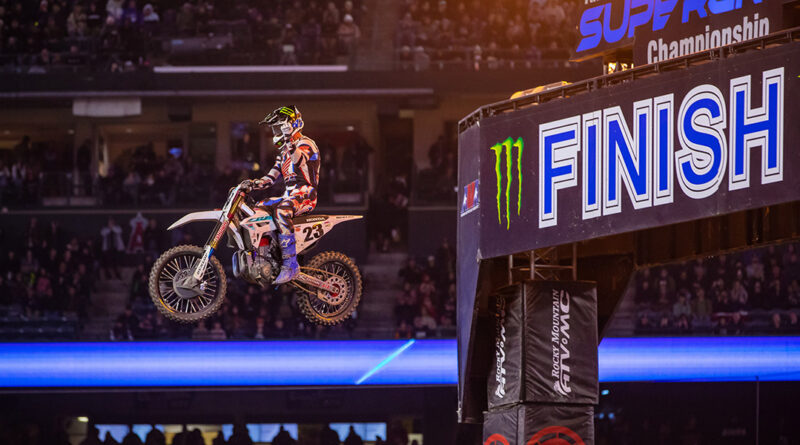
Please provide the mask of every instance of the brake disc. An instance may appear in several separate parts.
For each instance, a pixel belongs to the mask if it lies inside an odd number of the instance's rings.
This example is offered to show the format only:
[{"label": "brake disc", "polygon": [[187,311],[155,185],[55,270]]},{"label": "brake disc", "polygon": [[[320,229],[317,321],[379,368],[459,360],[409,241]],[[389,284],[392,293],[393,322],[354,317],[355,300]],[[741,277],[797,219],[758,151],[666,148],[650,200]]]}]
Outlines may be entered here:
[{"label": "brake disc", "polygon": [[340,305],[345,299],[349,290],[346,282],[342,277],[335,275],[330,275],[324,282],[331,285],[339,291],[335,294],[332,294],[324,290],[318,289],[317,296],[320,300],[332,305]]}]

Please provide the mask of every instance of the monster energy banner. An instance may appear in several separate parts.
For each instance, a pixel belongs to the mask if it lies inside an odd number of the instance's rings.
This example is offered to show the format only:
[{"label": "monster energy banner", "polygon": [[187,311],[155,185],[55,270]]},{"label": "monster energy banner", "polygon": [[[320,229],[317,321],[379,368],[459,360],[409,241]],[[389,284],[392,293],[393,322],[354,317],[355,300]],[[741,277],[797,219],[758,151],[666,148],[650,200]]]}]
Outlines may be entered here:
[{"label": "monster energy banner", "polygon": [[483,441],[484,445],[594,445],[594,431],[593,422],[594,408],[590,405],[519,404],[499,410],[487,412],[484,416]]},{"label": "monster energy banner", "polygon": [[[793,124],[800,115],[800,76],[800,43],[789,43],[779,47],[747,53],[695,67],[677,70],[483,119],[480,123],[480,205],[476,213],[480,213],[480,258],[487,258],[635,230],[644,229],[800,199],[800,158],[795,149],[800,141],[800,126]],[[462,188],[477,178],[462,171]]]},{"label": "monster energy banner", "polygon": [[536,402],[583,404],[598,403],[597,350],[598,341],[595,285],[588,282],[534,281],[504,288],[489,300],[495,316],[495,358],[490,367],[487,389],[488,408],[492,409],[521,401]]}]

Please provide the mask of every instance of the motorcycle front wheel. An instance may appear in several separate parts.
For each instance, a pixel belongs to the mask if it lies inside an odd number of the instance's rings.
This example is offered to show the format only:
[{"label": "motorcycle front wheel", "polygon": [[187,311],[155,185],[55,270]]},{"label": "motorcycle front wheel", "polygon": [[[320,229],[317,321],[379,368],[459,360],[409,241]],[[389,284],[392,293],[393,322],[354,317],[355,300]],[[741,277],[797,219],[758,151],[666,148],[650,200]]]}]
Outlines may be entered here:
[{"label": "motorcycle front wheel", "polygon": [[161,255],[152,267],[149,278],[149,293],[157,309],[167,318],[171,320],[186,323],[192,323],[205,319],[217,312],[224,300],[226,292],[226,277],[222,266],[218,259],[212,256],[208,262],[200,282],[187,284],[194,272],[203,255],[203,248],[190,245],[181,245],[168,250]]},{"label": "motorcycle front wheel", "polygon": [[307,320],[318,325],[336,325],[346,320],[357,309],[362,293],[362,280],[360,272],[354,261],[344,254],[337,252],[323,252],[313,257],[301,270],[306,273],[333,285],[340,290],[335,295],[321,289],[305,290],[298,299],[299,308]]}]

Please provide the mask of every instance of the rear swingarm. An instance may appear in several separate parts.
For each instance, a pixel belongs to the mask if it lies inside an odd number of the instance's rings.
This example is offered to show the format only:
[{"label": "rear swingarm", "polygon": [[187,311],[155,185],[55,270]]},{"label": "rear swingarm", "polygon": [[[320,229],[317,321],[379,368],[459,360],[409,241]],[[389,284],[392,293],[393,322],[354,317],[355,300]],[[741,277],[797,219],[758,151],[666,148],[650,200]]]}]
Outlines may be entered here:
[{"label": "rear swingarm", "polygon": [[339,287],[317,278],[313,276],[307,274],[301,271],[294,280],[302,283],[325,291],[333,295],[338,295],[341,291]]}]

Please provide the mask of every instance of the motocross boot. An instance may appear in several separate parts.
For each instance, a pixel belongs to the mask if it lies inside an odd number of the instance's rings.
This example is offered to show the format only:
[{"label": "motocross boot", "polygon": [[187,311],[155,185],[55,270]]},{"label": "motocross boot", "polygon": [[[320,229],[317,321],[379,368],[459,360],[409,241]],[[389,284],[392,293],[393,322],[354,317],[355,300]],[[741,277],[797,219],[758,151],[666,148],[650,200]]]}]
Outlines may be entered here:
[{"label": "motocross boot", "polygon": [[278,276],[274,281],[275,284],[282,284],[293,280],[299,272],[299,267],[296,256],[296,244],[294,234],[286,235],[280,234],[279,239],[283,262]]}]

